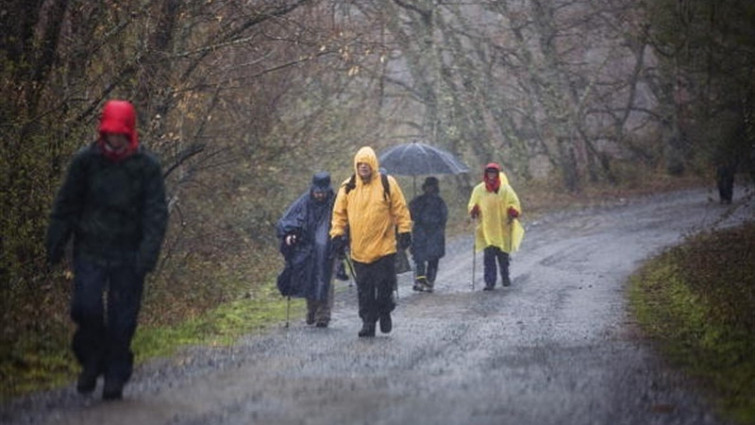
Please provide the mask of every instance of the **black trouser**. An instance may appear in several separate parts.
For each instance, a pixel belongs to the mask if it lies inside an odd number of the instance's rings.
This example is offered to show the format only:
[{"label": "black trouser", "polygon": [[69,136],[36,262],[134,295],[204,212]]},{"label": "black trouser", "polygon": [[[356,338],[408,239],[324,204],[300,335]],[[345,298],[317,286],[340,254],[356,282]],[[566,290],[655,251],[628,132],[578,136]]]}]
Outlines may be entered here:
[{"label": "black trouser", "polygon": [[484,279],[486,286],[493,287],[495,286],[497,276],[496,263],[497,262],[500,269],[500,273],[503,280],[505,283],[509,278],[509,254],[500,250],[500,248],[493,246],[489,246],[484,249]]},{"label": "black trouser", "polygon": [[390,254],[379,259],[372,263],[362,263],[355,261],[353,262],[355,270],[358,293],[359,315],[364,323],[370,323],[374,324],[380,316],[390,313],[395,308],[395,304],[392,293],[396,282],[395,263],[395,254]]},{"label": "black trouser", "polygon": [[717,170],[717,184],[721,203],[732,203],[733,189],[735,173],[735,168],[730,166],[720,166]]},{"label": "black trouser", "polygon": [[439,262],[439,258],[435,258],[425,261],[415,261],[415,272],[417,277],[425,276],[430,284],[433,284],[437,275],[438,268]]},{"label": "black trouser", "polygon": [[[133,364],[133,354],[130,349],[131,341],[136,329],[144,281],[144,276],[137,273],[133,265],[99,263],[79,259],[75,261],[74,291],[71,306],[71,316],[77,327],[73,337],[72,348],[79,363],[86,368],[95,368],[105,375],[105,379],[126,382],[131,376]],[[107,300],[106,309],[103,300],[103,292],[107,292]]]}]

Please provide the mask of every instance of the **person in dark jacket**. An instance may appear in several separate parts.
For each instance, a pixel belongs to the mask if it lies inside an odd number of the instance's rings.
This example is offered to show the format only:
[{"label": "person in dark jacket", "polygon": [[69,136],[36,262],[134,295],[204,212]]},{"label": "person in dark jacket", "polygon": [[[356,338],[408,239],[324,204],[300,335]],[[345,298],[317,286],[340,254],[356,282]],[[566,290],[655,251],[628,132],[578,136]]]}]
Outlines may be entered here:
[{"label": "person in dark jacket", "polygon": [[437,177],[427,177],[422,187],[423,194],[416,197],[411,201],[409,207],[413,223],[413,242],[410,249],[415,265],[415,283],[413,287],[414,291],[423,291],[432,292],[438,269],[439,261],[445,254],[445,230],[448,214],[447,206],[444,201],[439,195],[439,187]]},{"label": "person in dark jacket", "polygon": [[335,197],[331,184],[330,174],[326,172],[319,172],[313,175],[311,187],[290,206],[278,222],[276,228],[277,235],[281,242],[281,251],[287,262],[277,281],[278,288],[282,295],[294,297],[305,298],[307,303],[306,324],[314,324],[318,327],[327,327],[330,321],[333,302],[333,287],[331,282],[334,266],[334,258],[331,252],[329,235],[333,202]]},{"label": "person in dark jacket", "polygon": [[[99,138],[92,144],[79,151],[73,158],[53,206],[46,241],[48,261],[52,266],[61,261],[67,240],[73,238],[74,287],[71,306],[71,316],[76,325],[72,347],[76,358],[82,367],[76,389],[83,394],[93,393],[99,376],[104,375],[103,400],[122,399],[122,389],[132,374],[133,356],[130,346],[137,324],[145,275],[155,268],[166,229],[168,216],[163,177],[159,161],[139,144],[134,107],[128,101],[110,100],[104,106],[99,125]],[[103,305],[103,293],[107,293],[107,306]]]}]

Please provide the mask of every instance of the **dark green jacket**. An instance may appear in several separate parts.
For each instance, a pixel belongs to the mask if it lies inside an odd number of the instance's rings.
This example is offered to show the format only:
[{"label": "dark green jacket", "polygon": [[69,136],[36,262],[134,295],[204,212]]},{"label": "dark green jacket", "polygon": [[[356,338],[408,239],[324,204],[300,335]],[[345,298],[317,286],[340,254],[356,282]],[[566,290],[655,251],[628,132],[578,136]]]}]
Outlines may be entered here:
[{"label": "dark green jacket", "polygon": [[141,147],[129,157],[115,163],[105,157],[97,142],[79,151],[72,160],[65,180],[57,195],[51,215],[46,244],[49,262],[54,265],[61,259],[66,242],[73,235],[75,257],[97,262],[107,262],[113,264],[133,264],[142,273],[154,270],[166,229],[168,215],[163,177],[159,160]]}]

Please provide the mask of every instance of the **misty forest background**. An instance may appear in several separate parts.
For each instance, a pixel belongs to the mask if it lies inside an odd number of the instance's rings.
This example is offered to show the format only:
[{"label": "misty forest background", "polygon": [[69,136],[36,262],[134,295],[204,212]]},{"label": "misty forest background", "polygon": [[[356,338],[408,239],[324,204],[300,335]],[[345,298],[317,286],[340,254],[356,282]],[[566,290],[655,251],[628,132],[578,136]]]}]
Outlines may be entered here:
[{"label": "misty forest background", "polygon": [[[313,171],[329,170],[336,184],[351,175],[353,155],[362,144],[378,150],[417,139],[453,152],[474,170],[470,175],[442,176],[442,192],[457,220],[462,219],[470,187],[478,181],[481,164],[500,161],[522,198],[525,211],[599,188],[637,188],[676,178],[712,178],[716,165],[731,163],[745,171],[755,139],[755,3],[744,0],[508,0],[504,1],[378,0],[110,0],[9,0],[0,5],[0,181],[1,187],[0,291],[2,322],[0,356],[24,363],[19,346],[28,335],[58,335],[69,326],[67,305],[70,288],[63,268],[46,269],[43,243],[50,207],[72,154],[95,139],[99,111],[107,98],[125,98],[136,104],[141,142],[162,159],[169,197],[170,225],[157,271],[149,277],[141,318],[142,325],[161,325],[183,321],[239,296],[254,297],[281,266],[273,226],[286,206],[307,188]],[[398,176],[408,199],[414,194],[412,178]]]}]

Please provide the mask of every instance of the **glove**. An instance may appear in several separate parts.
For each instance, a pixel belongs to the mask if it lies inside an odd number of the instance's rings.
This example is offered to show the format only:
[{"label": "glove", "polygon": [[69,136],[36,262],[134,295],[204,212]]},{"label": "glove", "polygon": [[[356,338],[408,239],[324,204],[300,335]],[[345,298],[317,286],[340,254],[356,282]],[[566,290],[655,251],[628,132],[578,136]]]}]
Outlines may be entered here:
[{"label": "glove", "polygon": [[520,214],[513,206],[512,206],[507,209],[507,211],[508,217],[512,219],[518,218]]},{"label": "glove", "polygon": [[410,247],[411,243],[411,233],[407,232],[403,233],[398,234],[398,247],[402,250],[404,250]]},{"label": "glove", "polygon": [[331,239],[331,246],[333,255],[337,258],[341,259],[345,258],[346,253],[345,253],[347,242],[346,236],[340,235]]},{"label": "glove", "polygon": [[472,219],[476,219],[480,217],[480,209],[478,205],[475,205],[473,209],[470,211],[470,215]]},{"label": "glove", "polygon": [[289,233],[285,235],[284,240],[284,241],[287,246],[291,246],[295,245],[298,241],[297,235],[294,233]]}]

